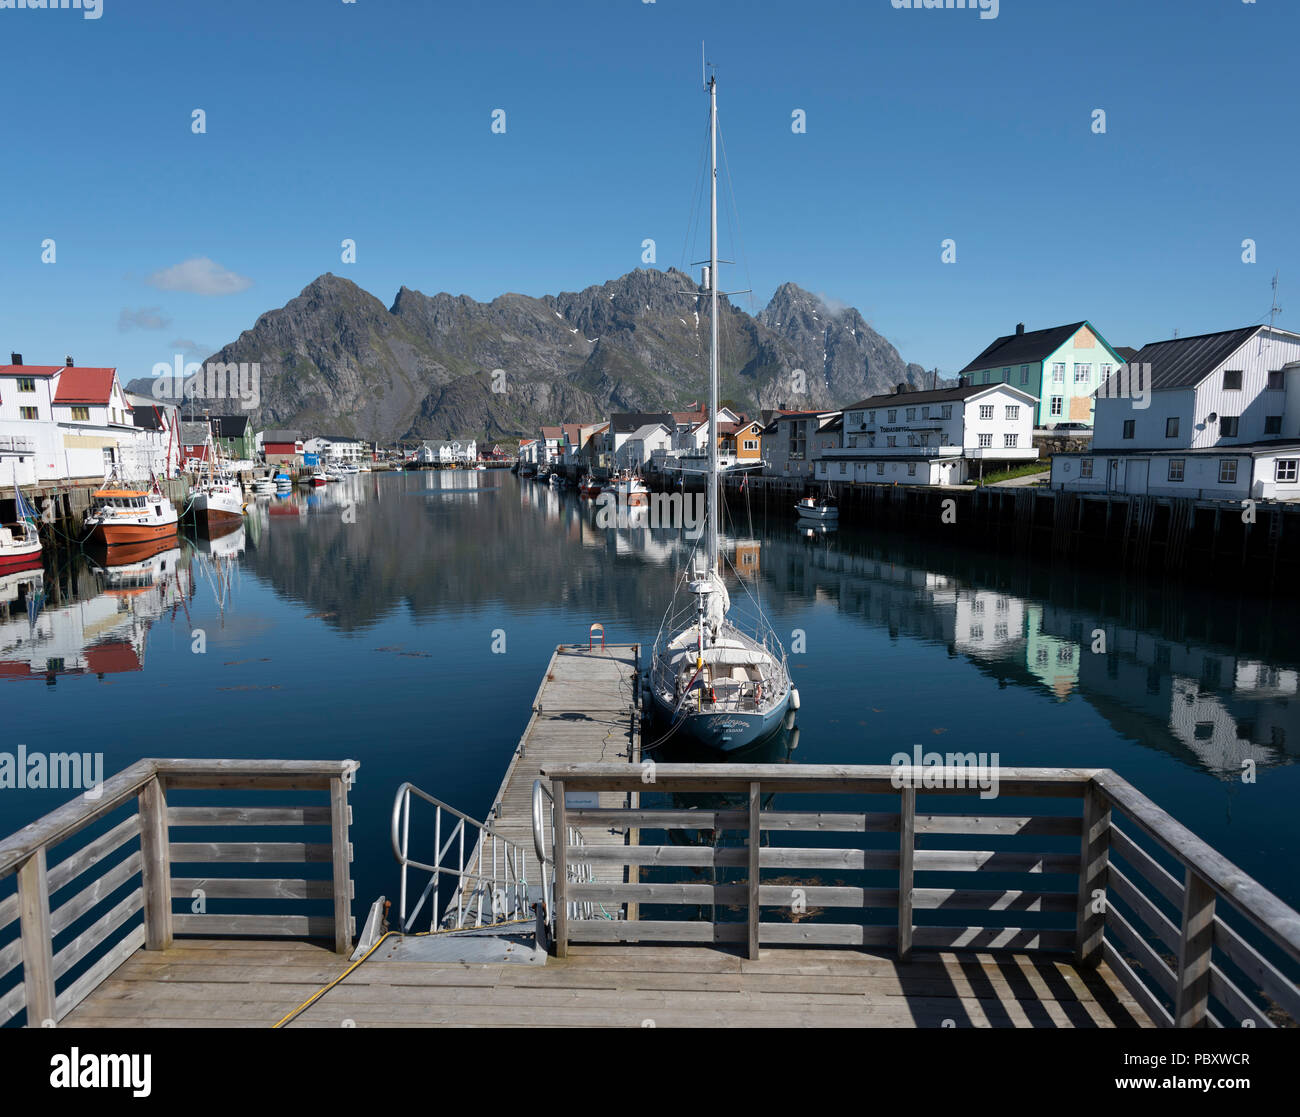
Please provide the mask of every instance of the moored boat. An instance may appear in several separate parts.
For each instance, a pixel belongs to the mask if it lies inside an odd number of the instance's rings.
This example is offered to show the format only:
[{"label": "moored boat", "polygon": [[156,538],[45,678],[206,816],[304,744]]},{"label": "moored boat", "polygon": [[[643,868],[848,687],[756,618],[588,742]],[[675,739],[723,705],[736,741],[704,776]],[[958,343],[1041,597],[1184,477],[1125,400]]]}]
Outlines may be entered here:
[{"label": "moored boat", "polygon": [[0,575],[35,568],[42,566],[42,546],[39,536],[36,513],[23,496],[15,481],[14,493],[16,507],[16,522],[0,525]]},{"label": "moored boat", "polygon": [[107,481],[104,486],[93,493],[93,502],[84,522],[87,532],[87,541],[112,546],[143,543],[176,536],[179,518],[176,509],[162,491],[157,479],[151,477],[150,488],[128,488],[114,479]]},{"label": "moored boat", "polygon": [[839,514],[838,505],[833,498],[808,495],[795,504],[795,508],[798,515],[801,519],[820,522],[837,522]]},{"label": "moored boat", "polygon": [[624,470],[615,481],[614,489],[619,504],[628,508],[634,507],[647,506],[649,502],[649,488],[638,475]]},{"label": "moored boat", "polygon": [[579,484],[579,494],[585,497],[594,497],[599,495],[602,490],[601,484],[589,475],[584,475]]},{"label": "moored boat", "polygon": [[[758,612],[747,632],[728,616],[732,604],[722,576],[719,545],[718,360],[717,105],[715,76],[707,81],[710,100],[711,195],[710,260],[703,284],[710,299],[710,388],[706,530],[702,545],[691,554],[684,577],[688,590],[687,603],[674,609],[671,603],[655,643],[648,679],[652,707],[665,728],[658,743],[679,733],[715,751],[732,752],[759,744],[781,728],[788,712],[800,707],[781,642],[763,615],[758,600],[748,593]],[[619,479],[620,501],[625,488],[630,498],[639,479],[629,477]]]}]

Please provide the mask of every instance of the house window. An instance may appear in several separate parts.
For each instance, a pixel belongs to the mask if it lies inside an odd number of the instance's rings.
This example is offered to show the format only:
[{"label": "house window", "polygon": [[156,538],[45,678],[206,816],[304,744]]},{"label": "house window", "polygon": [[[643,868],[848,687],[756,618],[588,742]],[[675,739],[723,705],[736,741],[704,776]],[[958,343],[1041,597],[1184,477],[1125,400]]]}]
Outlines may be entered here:
[{"label": "house window", "polygon": [[1184,479],[1185,459],[1170,459],[1168,463],[1168,472],[1167,477],[1170,482],[1182,482]]},{"label": "house window", "polygon": [[1135,435],[1135,420],[1125,420],[1123,424],[1122,438],[1126,439],[1133,439]]},{"label": "house window", "polygon": [[35,378],[22,377],[17,379],[17,391],[22,392],[35,392]]},{"label": "house window", "polygon": [[908,463],[908,475],[913,477],[916,476],[916,463]]},{"label": "house window", "polygon": [[876,420],[876,414],[875,410],[871,410],[868,414],[867,422],[874,424]]},{"label": "house window", "polygon": [[1219,484],[1235,484],[1237,477],[1237,460],[1233,458],[1220,459],[1219,466]]},{"label": "house window", "polygon": [[1113,367],[1110,363],[1102,363],[1099,367],[1099,382],[1104,385],[1112,374]]},{"label": "house window", "polygon": [[1022,365],[1020,368],[1020,385],[1026,385],[1029,383],[1030,371],[1030,365]]},{"label": "house window", "polygon": [[1018,435],[1013,433],[1004,434],[1004,448],[1016,448],[1018,440]]},{"label": "house window", "polygon": [[992,437],[991,433],[982,433],[978,435],[978,443],[979,447],[991,447],[992,443]]},{"label": "house window", "polygon": [[1018,420],[1019,405],[1007,405],[1005,411],[1005,418],[1008,420]]},{"label": "house window", "polygon": [[89,406],[74,406],[71,409],[73,421],[89,421]]},{"label": "house window", "polygon": [[922,419],[930,419],[930,410],[929,406],[924,406],[921,410],[921,415]]},{"label": "house window", "polygon": [[1005,383],[1009,383],[1010,379],[1011,369],[1009,367],[1002,369],[1002,381]]},{"label": "house window", "polygon": [[1052,369],[1052,377],[1053,383],[1062,384],[1065,382],[1065,373],[1066,365],[1062,361],[1061,363],[1054,363]]},{"label": "house window", "polygon": [[917,436],[909,433],[907,445],[911,447],[915,447],[921,444]]},{"label": "house window", "polygon": [[847,471],[847,463],[843,462],[839,462],[839,470],[840,474],[845,474]]},{"label": "house window", "polygon": [[895,410],[889,410],[887,414],[887,421],[891,424],[896,423],[897,411]]},{"label": "house window", "polygon": [[1220,437],[1237,437],[1239,425],[1239,416],[1225,416],[1220,417]]},{"label": "house window", "polygon": [[1076,363],[1074,367],[1074,380],[1075,384],[1085,384],[1089,382],[1091,378],[1091,363]]},{"label": "house window", "polygon": [[1284,388],[1284,375],[1282,370],[1273,370],[1268,372],[1267,388],[1273,390],[1280,390]]},{"label": "house window", "polygon": [[1169,417],[1166,421],[1166,438],[1177,438],[1179,431],[1179,417]]},{"label": "house window", "polygon": [[1063,414],[1063,397],[1057,396],[1052,396],[1050,402],[1050,415],[1057,418]]},{"label": "house window", "polygon": [[1080,459],[1079,468],[1079,475],[1081,479],[1085,479],[1092,478],[1093,474],[1093,460],[1089,458]]},{"label": "house window", "polygon": [[892,435],[887,435],[887,447],[897,447],[897,441],[896,436]]},{"label": "house window", "polygon": [[1282,415],[1271,415],[1265,417],[1264,433],[1267,435],[1281,434],[1282,420]]},{"label": "house window", "polygon": [[876,469],[877,475],[884,475],[884,463],[877,463]]},{"label": "house window", "polygon": [[1296,483],[1298,474],[1298,466],[1300,466],[1300,459],[1280,459],[1276,461],[1275,480],[1280,483]]},{"label": "house window", "polygon": [[992,373],[991,370],[985,370],[983,373],[983,383],[987,384],[991,382]]},{"label": "house window", "polygon": [[36,407],[20,407],[20,418],[27,420],[38,420],[38,411]]},{"label": "house window", "polygon": [[991,405],[980,405],[979,412],[979,416],[980,420],[991,420],[993,417],[994,406],[990,404]]},{"label": "house window", "polygon": [[756,440],[750,439],[743,440],[743,449],[747,451],[758,450],[758,444]]},{"label": "house window", "polygon": [[1225,370],[1223,376],[1223,390],[1241,390],[1242,386],[1242,378],[1243,374],[1241,370]]},{"label": "house window", "polygon": [[910,422],[915,419],[915,408],[908,408],[906,411],[906,420]]},{"label": "house window", "polygon": [[791,423],[790,430],[788,456],[790,461],[802,461],[806,452],[806,421]]},{"label": "house window", "polygon": [[942,407],[941,418],[948,421],[952,416],[952,405],[945,405]]},{"label": "house window", "polygon": [[847,422],[849,426],[861,426],[862,413],[858,412],[850,412],[847,416]]}]

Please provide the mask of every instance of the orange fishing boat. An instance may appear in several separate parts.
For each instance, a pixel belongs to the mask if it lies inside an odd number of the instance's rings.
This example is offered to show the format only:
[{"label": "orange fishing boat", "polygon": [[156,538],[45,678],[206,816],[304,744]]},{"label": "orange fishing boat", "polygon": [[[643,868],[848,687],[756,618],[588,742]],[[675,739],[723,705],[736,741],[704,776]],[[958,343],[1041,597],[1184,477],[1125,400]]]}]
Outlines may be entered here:
[{"label": "orange fishing boat", "polygon": [[170,501],[163,493],[156,479],[152,479],[149,489],[126,488],[115,481],[106,482],[104,487],[94,492],[92,506],[85,519],[85,527],[89,530],[87,540],[107,545],[136,544],[177,536],[178,514]]}]

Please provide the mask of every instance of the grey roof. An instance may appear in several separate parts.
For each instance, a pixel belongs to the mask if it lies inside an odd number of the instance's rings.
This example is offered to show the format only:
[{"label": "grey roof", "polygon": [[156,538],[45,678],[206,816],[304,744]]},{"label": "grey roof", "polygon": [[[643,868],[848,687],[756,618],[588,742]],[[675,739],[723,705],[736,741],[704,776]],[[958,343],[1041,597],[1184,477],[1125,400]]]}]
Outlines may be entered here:
[{"label": "grey roof", "polygon": [[[1140,365],[1151,364],[1151,388],[1156,389],[1173,389],[1194,387],[1264,327],[1256,325],[1223,332],[1169,340],[1147,344],[1128,363]],[[1105,396],[1105,389],[1098,389],[1098,396]]]},{"label": "grey roof", "polygon": [[209,430],[207,424],[200,422],[187,422],[180,423],[180,443],[187,446],[195,446],[203,444],[207,441]]},{"label": "grey roof", "polygon": [[262,433],[263,443],[290,443],[298,441],[301,437],[300,431],[294,430],[289,430],[267,430]]},{"label": "grey roof", "polygon": [[631,434],[645,426],[661,423],[671,430],[676,430],[676,423],[672,414],[667,412],[661,413],[637,413],[614,413],[610,419],[611,431],[615,434]]},{"label": "grey roof", "polygon": [[215,435],[224,438],[242,438],[247,432],[249,420],[248,415],[210,415],[208,419]]},{"label": "grey roof", "polygon": [[889,393],[873,396],[849,405],[843,410],[869,409],[900,405],[909,406],[937,402],[954,402],[963,401],[975,395],[998,388],[1008,388],[1026,395],[1031,395],[1016,386],[999,381],[988,384],[975,384],[942,389],[937,389],[898,393]]},{"label": "grey roof", "polygon": [[1091,325],[1085,320],[1071,324],[1019,334],[1015,333],[998,338],[961,370],[962,373],[999,366],[1004,367],[1041,361],[1052,354],[1083,327]]}]

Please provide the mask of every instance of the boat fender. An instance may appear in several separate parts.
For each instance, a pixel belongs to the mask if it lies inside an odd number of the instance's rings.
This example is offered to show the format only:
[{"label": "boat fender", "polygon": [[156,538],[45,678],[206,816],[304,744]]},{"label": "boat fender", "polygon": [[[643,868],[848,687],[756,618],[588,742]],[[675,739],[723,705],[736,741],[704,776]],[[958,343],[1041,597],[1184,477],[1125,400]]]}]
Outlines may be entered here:
[{"label": "boat fender", "polygon": [[797,688],[791,688],[790,704],[791,708],[797,711],[800,707],[800,698]]}]

